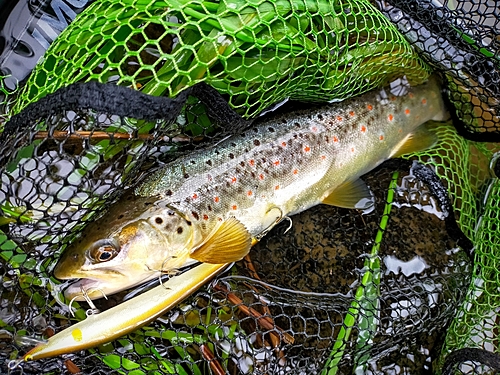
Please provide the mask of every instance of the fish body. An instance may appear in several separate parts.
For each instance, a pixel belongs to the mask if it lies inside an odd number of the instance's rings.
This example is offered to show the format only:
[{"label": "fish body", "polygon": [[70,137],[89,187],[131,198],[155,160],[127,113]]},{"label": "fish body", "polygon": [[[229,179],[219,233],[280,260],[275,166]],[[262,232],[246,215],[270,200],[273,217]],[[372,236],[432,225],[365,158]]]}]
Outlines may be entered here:
[{"label": "fish body", "polygon": [[195,261],[211,263],[228,263],[242,258],[256,240],[284,217],[295,214],[320,203],[363,209],[372,204],[369,190],[359,177],[389,158],[432,145],[436,140],[419,126],[430,119],[441,120],[446,114],[438,83],[432,78],[428,83],[409,89],[404,95],[396,96],[384,90],[373,91],[356,98],[308,110],[300,110],[263,119],[241,134],[233,136],[207,149],[183,156],[152,174],[132,192],[128,193],[101,218],[89,225],[79,240],[70,245],[56,267],[55,276],[62,279],[84,278],[67,289],[66,295],[72,297],[79,293],[81,288],[89,289],[98,288],[109,294],[124,289]]}]

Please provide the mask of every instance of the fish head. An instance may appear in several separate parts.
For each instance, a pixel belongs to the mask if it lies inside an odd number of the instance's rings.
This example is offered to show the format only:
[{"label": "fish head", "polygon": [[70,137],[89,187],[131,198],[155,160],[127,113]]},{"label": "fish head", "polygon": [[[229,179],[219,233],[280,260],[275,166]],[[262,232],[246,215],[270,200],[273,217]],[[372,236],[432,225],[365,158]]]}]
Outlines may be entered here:
[{"label": "fish head", "polygon": [[54,276],[60,280],[81,278],[67,287],[65,291],[65,297],[83,300],[82,290],[92,299],[97,298],[124,290],[165,274],[192,262],[189,256],[193,240],[193,227],[191,221],[181,213],[174,209],[166,207],[161,208],[157,207],[140,215],[133,220],[127,219],[123,220],[124,215],[119,215],[120,219],[109,215],[112,211],[100,219],[90,224],[78,239],[72,242],[63,253],[54,270]]}]

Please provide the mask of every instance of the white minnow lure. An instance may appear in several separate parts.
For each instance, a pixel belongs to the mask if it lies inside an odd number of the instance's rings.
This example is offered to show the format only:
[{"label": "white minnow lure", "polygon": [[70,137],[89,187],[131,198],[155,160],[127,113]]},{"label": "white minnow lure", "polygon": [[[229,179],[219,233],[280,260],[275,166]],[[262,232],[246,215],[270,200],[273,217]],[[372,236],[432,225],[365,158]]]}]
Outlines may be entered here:
[{"label": "white minnow lure", "polygon": [[[128,288],[197,261],[209,263],[228,263],[239,260],[249,252],[251,244],[284,218],[321,203],[343,207],[365,209],[372,204],[371,192],[359,177],[386,160],[409,152],[426,149],[435,143],[436,136],[420,125],[431,119],[440,120],[447,115],[437,81],[433,78],[427,83],[407,90],[404,95],[396,96],[388,90],[373,91],[355,98],[307,110],[295,111],[260,120],[242,134],[232,136],[212,147],[181,157],[152,174],[134,191],[129,191],[100,218],[86,227],[82,236],[67,248],[53,272],[56,277],[62,279],[82,278],[65,291],[66,296],[71,298],[80,294],[81,289],[102,290],[106,295]],[[100,293],[89,293],[91,298],[101,297]]]},{"label": "white minnow lure", "polygon": [[86,349],[114,340],[143,326],[165,313],[191,294],[227,266],[227,264],[204,264],[199,265],[194,268],[172,278],[160,285],[130,300],[98,314],[88,316],[85,320],[71,326],[51,337],[46,342],[37,346],[23,356],[23,361],[36,360],[51,357]]}]

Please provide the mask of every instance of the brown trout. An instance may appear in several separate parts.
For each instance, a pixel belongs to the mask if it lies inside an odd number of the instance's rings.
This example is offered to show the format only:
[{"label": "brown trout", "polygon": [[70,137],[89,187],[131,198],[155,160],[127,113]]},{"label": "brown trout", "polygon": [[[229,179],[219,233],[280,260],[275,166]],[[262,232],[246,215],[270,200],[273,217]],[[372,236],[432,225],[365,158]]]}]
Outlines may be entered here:
[{"label": "brown trout", "polygon": [[397,96],[390,93],[389,89],[373,91],[358,97],[309,110],[300,110],[263,119],[241,134],[233,136],[210,148],[181,157],[152,174],[133,191],[126,193],[104,216],[87,226],[82,236],[68,247],[54,270],[55,276],[60,279],[82,278],[66,290],[66,296],[73,297],[81,293],[81,289],[88,289],[91,299],[102,296],[96,289],[108,294],[128,288],[197,261],[216,264],[237,261],[249,252],[251,245],[282,219],[321,203],[343,207],[364,209],[372,204],[371,193],[360,177],[387,159],[432,146],[436,139],[422,124],[429,120],[443,120],[446,112],[437,82],[432,78],[428,83],[410,89],[403,95]]}]

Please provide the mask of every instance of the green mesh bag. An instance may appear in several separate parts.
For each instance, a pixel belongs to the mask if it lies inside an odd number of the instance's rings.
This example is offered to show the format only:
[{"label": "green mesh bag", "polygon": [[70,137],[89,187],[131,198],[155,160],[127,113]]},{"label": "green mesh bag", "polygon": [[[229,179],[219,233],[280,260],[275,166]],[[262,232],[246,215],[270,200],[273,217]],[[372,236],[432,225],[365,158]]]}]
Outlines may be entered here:
[{"label": "green mesh bag", "polygon": [[[253,267],[242,262],[162,318],[119,340],[88,351],[23,365],[24,373],[146,374],[260,374],[439,373],[450,353],[469,346],[496,352],[496,299],[498,284],[495,261],[497,245],[496,184],[489,165],[499,145],[463,139],[451,124],[435,124],[440,141],[435,148],[406,158],[422,162],[433,169],[451,198],[453,217],[444,221],[444,210],[430,187],[413,176],[408,163],[387,164],[365,177],[376,196],[377,209],[366,217],[348,210],[322,206],[293,218],[293,228],[286,233],[286,225],[275,228],[252,251]],[[471,139],[498,140],[496,88],[498,63],[495,26],[485,35],[482,17],[469,24],[468,11],[485,18],[498,12],[494,3],[451,11],[426,0],[390,1],[403,12],[386,9],[387,4],[376,3],[387,18],[369,1],[310,2],[219,2],[95,1],[58,37],[19,92],[7,93],[6,119],[71,83],[91,81],[129,87],[159,97],[179,97],[202,81],[215,88],[242,117],[253,118],[285,99],[320,102],[344,99],[405,76],[412,85],[425,81],[433,67],[448,83],[450,108],[456,107],[454,125]],[[16,129],[0,147],[1,204],[0,229],[1,372],[9,371],[4,362],[17,358],[38,339],[85,318],[85,304],[77,305],[76,318],[54,296],[59,285],[50,272],[64,247],[81,227],[137,178],[178,155],[217,142],[234,127],[221,132],[205,114],[209,108],[195,96],[189,96],[177,119],[147,121],[134,116],[76,107],[40,114],[25,128]],[[459,247],[462,234],[475,243],[475,265]],[[488,368],[474,365],[454,369],[455,373],[488,373]],[[121,301],[119,296],[96,304],[103,310]],[[425,270],[408,272],[406,265],[416,263]],[[463,65],[463,50],[471,63]],[[448,49],[448,41],[462,50]],[[271,329],[261,325],[271,319]]]},{"label": "green mesh bag", "polygon": [[149,94],[174,97],[183,90],[203,80],[226,96],[231,106],[244,116],[252,118],[271,105],[287,99],[318,101],[340,100],[386,84],[395,78],[405,75],[412,84],[424,82],[430,71],[395,28],[375,7],[365,0],[347,1],[220,1],[95,1],[57,39],[33,72],[13,107],[13,113],[17,113],[28,104],[62,87],[72,83],[93,80],[132,87]]}]

